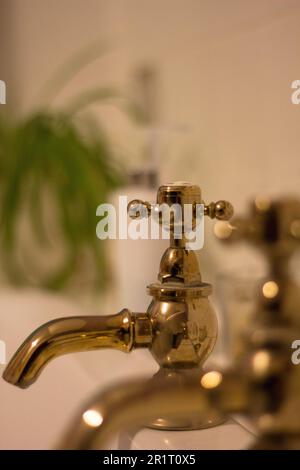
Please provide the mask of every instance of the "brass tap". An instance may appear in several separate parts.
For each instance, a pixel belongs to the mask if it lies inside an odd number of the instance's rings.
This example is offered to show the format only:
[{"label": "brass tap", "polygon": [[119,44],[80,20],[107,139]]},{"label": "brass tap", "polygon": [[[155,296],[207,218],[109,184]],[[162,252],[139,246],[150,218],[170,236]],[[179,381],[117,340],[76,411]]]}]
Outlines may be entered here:
[{"label": "brass tap", "polygon": [[[241,413],[255,421],[258,437],[253,449],[300,449],[300,366],[292,363],[292,343],[300,338],[300,296],[298,288],[289,272],[289,260],[300,247],[300,201],[289,198],[274,201],[257,198],[251,206],[251,211],[248,217],[236,219],[228,227],[216,230],[221,239],[230,242],[244,240],[257,247],[264,253],[268,262],[269,270],[267,277],[261,281],[257,298],[254,318],[242,336],[244,347],[234,361],[230,370],[206,372],[197,377],[194,373],[179,386],[175,379],[154,381],[150,384],[146,380],[128,383],[119,383],[112,388],[97,395],[84,407],[76,418],[62,443],[62,447],[72,449],[104,448],[112,434],[121,428],[131,425],[145,425],[163,414],[173,420],[179,417],[196,416],[200,422],[215,414]],[[98,419],[90,419],[93,411]],[[145,400],[149,406],[144,406]]]},{"label": "brass tap", "polygon": [[230,243],[244,240],[260,250],[267,260],[268,272],[265,278],[259,282],[255,313],[247,331],[242,334],[241,343],[245,345],[236,360],[238,367],[243,367],[248,371],[248,375],[256,378],[256,393],[261,393],[262,397],[255,405],[249,406],[248,413],[255,417],[259,436],[255,448],[263,448],[300,449],[300,367],[292,362],[293,342],[300,339],[300,295],[299,286],[291,274],[290,265],[291,258],[300,247],[300,200],[292,197],[275,200],[265,197],[257,197],[251,204],[249,217],[236,219],[221,236],[225,242]]},{"label": "brass tap", "polygon": [[[72,352],[104,348],[112,348],[127,352],[139,347],[148,347],[160,367],[158,378],[176,379],[180,384],[193,374],[198,377],[202,374],[202,365],[213,349],[217,336],[217,322],[215,313],[209,302],[208,297],[212,290],[211,285],[202,281],[195,251],[188,249],[188,236],[200,223],[200,218],[204,215],[221,220],[227,220],[232,216],[233,210],[231,204],[225,201],[204,205],[199,186],[181,182],[161,186],[158,190],[156,204],[134,200],[128,206],[129,215],[133,218],[153,215],[164,229],[170,232],[170,245],[161,258],[158,282],[148,285],[148,292],[153,298],[146,313],[132,313],[126,309],[113,316],[75,317],[58,319],[45,324],[28,337],[9,362],[3,376],[5,380],[24,389],[34,382],[45,365],[52,359],[60,355]],[[204,420],[171,420],[163,416],[151,423],[154,427],[177,429],[188,429],[214,425],[222,419],[214,415]],[[171,209],[175,206],[181,209],[181,220],[177,219],[172,211],[167,223],[164,217],[163,207]],[[187,217],[186,207],[190,207],[191,221]]]},{"label": "brass tap", "polygon": [[224,412],[233,413],[240,413],[246,409],[251,398],[251,391],[247,384],[242,377],[229,374],[223,377],[217,370],[203,375],[197,381],[194,376],[186,380],[183,387],[178,387],[177,381],[160,379],[153,381],[150,386],[147,378],[119,382],[94,396],[82,407],[79,413],[73,420],[57,447],[66,450],[79,450],[106,449],[111,438],[122,429],[137,428],[154,421],[163,413],[171,419],[175,417],[184,419],[188,416],[197,416],[198,420],[206,421],[209,416],[221,416]]}]

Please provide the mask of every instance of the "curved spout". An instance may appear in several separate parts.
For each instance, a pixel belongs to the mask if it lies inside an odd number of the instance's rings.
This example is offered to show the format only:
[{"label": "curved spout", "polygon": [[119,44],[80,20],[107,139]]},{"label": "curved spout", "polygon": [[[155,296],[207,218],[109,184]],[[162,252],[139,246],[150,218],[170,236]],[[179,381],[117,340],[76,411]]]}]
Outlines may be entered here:
[{"label": "curved spout", "polygon": [[21,388],[26,388],[35,382],[42,370],[50,360],[61,355],[74,352],[98,349],[103,348],[111,348],[120,350],[128,353],[134,347],[134,325],[135,317],[128,309],[124,309],[117,314],[108,316],[95,316],[69,317],[57,319],[49,322],[40,327],[27,338],[14,355],[4,371],[3,378],[8,382]]},{"label": "curved spout", "polygon": [[108,442],[114,434],[122,429],[145,425],[163,414],[173,416],[193,415],[197,414],[201,416],[213,411],[219,410],[226,414],[230,413],[241,412],[247,409],[251,396],[250,386],[238,375],[217,373],[222,380],[217,384],[214,380],[209,379],[210,372],[203,375],[200,382],[194,380],[180,388],[169,381],[158,381],[150,383],[147,379],[119,383],[94,397],[81,411],[69,428],[59,448],[64,449],[104,449]]}]

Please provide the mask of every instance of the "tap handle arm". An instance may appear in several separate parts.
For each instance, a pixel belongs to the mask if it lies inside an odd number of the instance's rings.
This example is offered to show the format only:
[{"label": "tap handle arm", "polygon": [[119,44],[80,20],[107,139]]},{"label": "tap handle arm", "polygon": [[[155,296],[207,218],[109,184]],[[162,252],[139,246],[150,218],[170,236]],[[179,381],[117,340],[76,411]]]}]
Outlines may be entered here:
[{"label": "tap handle arm", "polygon": [[296,199],[289,197],[277,199],[272,199],[265,197],[258,197],[251,203],[249,212],[246,216],[234,218],[232,222],[227,224],[223,223],[216,224],[215,233],[217,237],[226,242],[246,241],[250,244],[260,248],[270,261],[279,259],[283,262],[287,262],[294,252],[300,248],[300,201]]},{"label": "tap handle arm", "polygon": [[232,204],[229,202],[224,200],[220,200],[216,202],[212,202],[209,204],[204,206],[204,214],[208,216],[212,219],[216,218],[216,219],[220,220],[225,221],[229,220],[233,215],[234,211]]},{"label": "tap handle arm", "polygon": [[[209,204],[204,204],[204,215],[208,216],[212,219],[217,218],[215,219],[226,221],[230,219],[233,215],[234,211],[232,204],[229,202],[224,200],[220,200]],[[143,201],[138,199],[136,199],[129,202],[127,209],[128,214],[130,218],[135,219],[143,218],[148,217],[154,213],[154,212],[158,213],[159,210],[157,206],[152,204],[147,201]],[[194,216],[196,216],[196,208],[198,203],[194,203],[194,210],[195,212]]]}]

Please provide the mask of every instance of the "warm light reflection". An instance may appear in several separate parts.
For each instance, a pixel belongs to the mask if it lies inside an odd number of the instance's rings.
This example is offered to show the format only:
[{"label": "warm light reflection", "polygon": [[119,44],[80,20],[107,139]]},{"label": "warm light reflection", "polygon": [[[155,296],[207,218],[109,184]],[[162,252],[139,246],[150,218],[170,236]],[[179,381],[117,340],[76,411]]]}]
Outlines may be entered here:
[{"label": "warm light reflection", "polygon": [[167,314],[168,310],[169,310],[169,306],[168,302],[163,302],[161,306],[161,312],[163,315]]},{"label": "warm light reflection", "polygon": [[232,225],[230,225],[230,223],[223,221],[219,221],[215,224],[214,229],[214,233],[216,236],[218,238],[222,240],[222,239],[226,239],[230,237],[232,233],[233,229]]},{"label": "warm light reflection", "polygon": [[129,323],[129,319],[126,317],[124,318],[123,319],[123,324],[126,325]]},{"label": "warm light reflection", "polygon": [[99,412],[95,410],[90,409],[83,413],[82,417],[85,423],[89,426],[93,427],[97,427],[101,425],[103,421],[103,418]]},{"label": "warm light reflection", "polygon": [[265,414],[258,418],[258,420],[259,428],[266,431],[271,428],[274,423],[274,419],[272,415],[270,414]]},{"label": "warm light reflection", "polygon": [[254,355],[253,360],[253,368],[255,373],[260,375],[265,372],[265,370],[269,367],[270,361],[270,356],[268,352],[266,351],[259,351]]},{"label": "warm light reflection", "polygon": [[217,387],[222,381],[222,377],[223,378],[221,373],[217,371],[210,371],[202,376],[201,380],[201,384],[204,388],[209,389]]},{"label": "warm light reflection", "polygon": [[296,238],[300,238],[300,219],[297,219],[293,220],[290,226],[290,232],[292,236]]},{"label": "warm light reflection", "polygon": [[271,199],[264,195],[258,195],[255,200],[255,204],[256,208],[260,211],[265,211],[269,209],[271,204]]},{"label": "warm light reflection", "polygon": [[39,339],[35,339],[37,340],[32,341],[31,346],[34,348],[38,343]]},{"label": "warm light reflection", "polygon": [[277,296],[279,289],[278,284],[274,281],[268,281],[263,285],[262,290],[263,294],[265,298],[271,299]]}]

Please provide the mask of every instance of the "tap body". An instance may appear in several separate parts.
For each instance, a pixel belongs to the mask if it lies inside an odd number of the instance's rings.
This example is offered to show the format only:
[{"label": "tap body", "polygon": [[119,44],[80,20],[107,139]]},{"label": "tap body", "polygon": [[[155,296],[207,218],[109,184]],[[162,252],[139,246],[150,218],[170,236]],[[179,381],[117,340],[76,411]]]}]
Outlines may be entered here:
[{"label": "tap body", "polygon": [[[217,336],[217,322],[215,313],[208,299],[212,289],[210,284],[202,282],[198,261],[195,252],[187,248],[186,213],[184,209],[187,204],[191,209],[192,218],[188,226],[189,231],[199,223],[197,209],[199,205],[203,205],[203,215],[222,220],[226,220],[232,216],[232,206],[223,200],[205,206],[202,200],[201,191],[198,186],[180,182],[161,186],[157,194],[157,204],[154,209],[149,202],[134,201],[129,204],[128,213],[134,218],[153,212],[158,218],[159,224],[164,224],[170,235],[170,245],[162,256],[158,278],[158,282],[148,285],[148,292],[153,298],[146,313],[132,313],[125,308],[119,314],[110,316],[78,317],[58,319],[45,324],[28,337],[9,362],[3,376],[5,380],[24,389],[35,381],[46,364],[52,359],[63,354],[94,349],[111,348],[127,352],[138,347],[148,348],[160,367],[159,377],[164,375],[168,380],[176,375],[179,381],[186,381],[186,370],[193,371],[196,377],[200,377],[202,365],[214,347]],[[170,420],[161,415],[159,422],[151,422],[152,426],[180,429],[191,428],[190,424]],[[171,209],[175,206],[182,209],[182,220],[176,220],[171,212],[167,225],[161,215],[166,207]],[[192,427],[201,427],[219,422],[220,418],[209,416],[205,422],[193,423]],[[132,208],[138,205],[138,210],[133,214]],[[179,228],[182,236],[177,238]],[[157,211],[157,205],[162,208]]]}]

